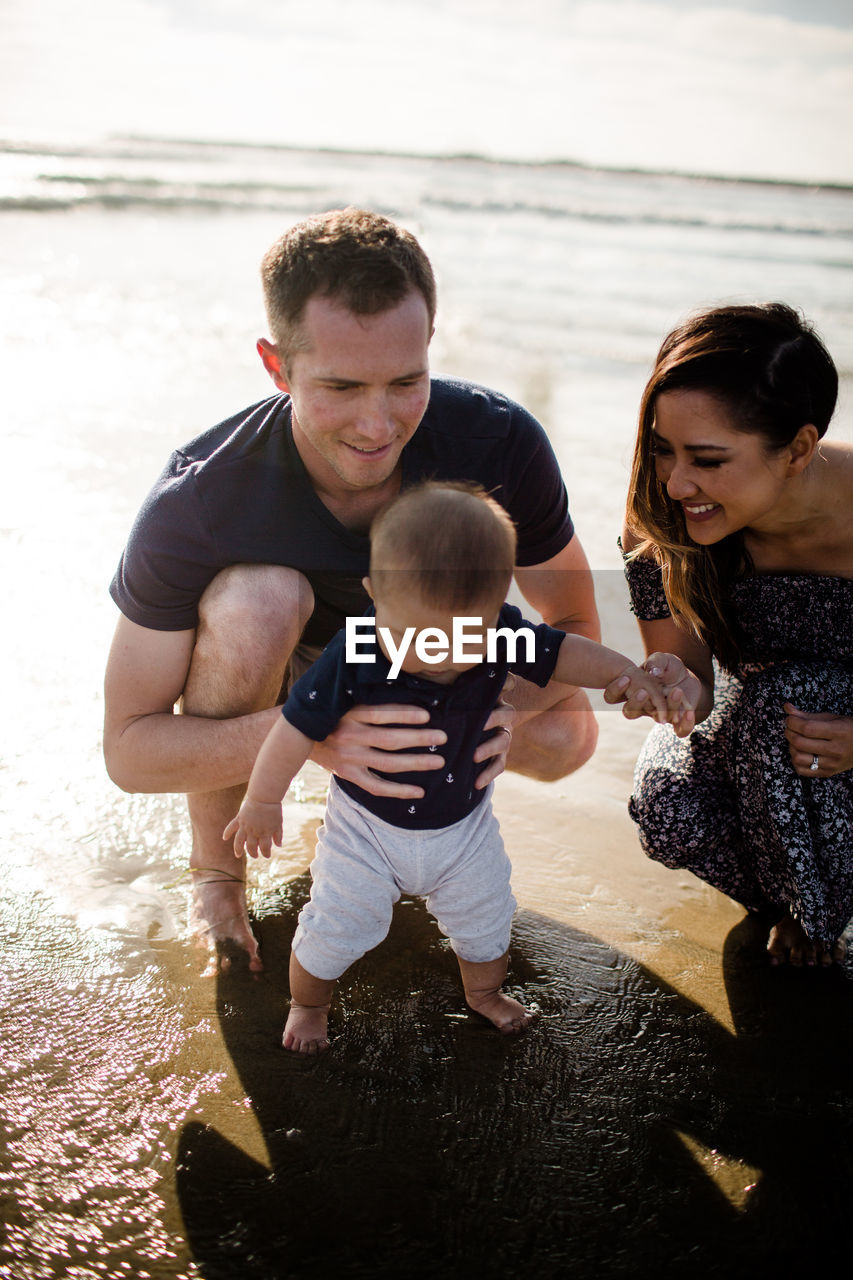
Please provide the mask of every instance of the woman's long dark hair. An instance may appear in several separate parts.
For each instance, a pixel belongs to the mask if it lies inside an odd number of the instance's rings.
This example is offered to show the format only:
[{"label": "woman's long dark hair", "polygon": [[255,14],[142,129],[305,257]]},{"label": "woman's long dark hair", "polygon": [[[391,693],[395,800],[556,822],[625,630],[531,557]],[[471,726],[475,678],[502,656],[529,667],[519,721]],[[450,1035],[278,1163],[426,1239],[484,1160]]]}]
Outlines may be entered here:
[{"label": "woman's long dark hair", "polygon": [[734,428],[763,437],[769,451],[784,449],[805,424],[813,424],[822,438],[833,415],[839,380],[831,357],[812,327],[794,310],[781,302],[758,305],[725,306],[700,312],[672,331],[664,340],[642,397],[626,519],[628,528],[640,542],[633,555],[655,558],[662,567],[664,586],[673,618],[704,641],[723,665],[731,670],[738,662],[738,637],[727,608],[728,586],[735,575],[750,567],[741,531],[709,546],[699,546],[689,538],[681,505],[671,500],[655,473],[654,428],[656,397],[664,391],[691,390],[709,393],[729,411]]}]

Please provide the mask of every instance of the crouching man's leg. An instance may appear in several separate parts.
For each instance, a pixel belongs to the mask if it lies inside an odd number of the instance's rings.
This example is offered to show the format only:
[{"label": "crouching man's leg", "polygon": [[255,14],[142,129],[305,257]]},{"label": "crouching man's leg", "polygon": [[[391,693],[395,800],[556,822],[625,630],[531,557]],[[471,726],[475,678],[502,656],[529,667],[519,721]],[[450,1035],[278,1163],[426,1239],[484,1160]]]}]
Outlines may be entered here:
[{"label": "crouching man's leg", "polygon": [[554,781],[574,772],[590,759],[597,744],[598,728],[595,716],[585,690],[564,685],[555,682],[542,689],[523,679],[511,679],[504,691],[503,698],[513,706],[512,741],[506,768],[541,781]]},{"label": "crouching man's leg", "polygon": [[[296,571],[278,566],[236,565],[220,573],[208,587],[200,602],[198,635],[180,709],[187,715],[217,719],[226,719],[273,707],[278,701],[289,660],[313,608],[313,593],[305,578]],[[248,952],[250,969],[263,969],[257,942],[250,928],[245,901],[245,859],[236,858],[231,844],[222,840],[222,832],[239,807],[246,787],[244,783],[225,790],[193,793],[187,797],[192,829],[191,865],[194,883],[194,926],[211,950],[211,970],[231,964],[224,947],[229,943]]]}]

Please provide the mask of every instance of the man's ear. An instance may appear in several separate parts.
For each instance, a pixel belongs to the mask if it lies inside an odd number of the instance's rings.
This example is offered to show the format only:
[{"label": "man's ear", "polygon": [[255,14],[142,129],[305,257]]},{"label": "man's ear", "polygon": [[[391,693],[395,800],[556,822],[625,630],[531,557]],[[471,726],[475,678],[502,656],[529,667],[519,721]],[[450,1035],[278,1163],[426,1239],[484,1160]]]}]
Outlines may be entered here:
[{"label": "man's ear", "polygon": [[812,424],[806,424],[800,429],[788,447],[791,455],[787,469],[787,476],[793,476],[801,474],[811,462],[819,442],[819,437],[816,427]]},{"label": "man's ear", "polygon": [[375,598],[373,593],[369,576],[365,576],[362,580],[362,584],[365,590],[371,599],[375,601]]},{"label": "man's ear", "polygon": [[265,368],[275,385],[280,391],[289,392],[289,386],[286,376],[285,367],[277,346],[264,338],[257,340],[256,348]]}]

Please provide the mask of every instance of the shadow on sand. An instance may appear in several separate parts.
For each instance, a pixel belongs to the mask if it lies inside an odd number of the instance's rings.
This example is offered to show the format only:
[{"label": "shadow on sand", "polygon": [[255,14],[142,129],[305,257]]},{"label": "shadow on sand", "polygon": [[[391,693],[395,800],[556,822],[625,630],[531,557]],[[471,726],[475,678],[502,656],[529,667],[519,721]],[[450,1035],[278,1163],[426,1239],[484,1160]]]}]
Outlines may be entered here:
[{"label": "shadow on sand", "polygon": [[206,1280],[463,1277],[729,1277],[819,1267],[848,1254],[853,1113],[848,1084],[853,1040],[853,985],[839,973],[771,970],[762,956],[765,932],[747,918],[725,940],[724,977],[736,1035],[631,959],[592,937],[528,912],[517,918],[510,981],[543,1011],[534,1033],[508,1042],[464,1010],[455,961],[420,902],[403,899],[388,939],[342,981],[332,1020],[333,1047],[322,1059],[302,1060],[279,1049],[286,1002],[284,977],[296,912],[307,894],[308,878],[292,883],[259,927],[269,978],[236,973],[220,978],[216,1000],[224,1038],[265,1138],[270,1167],[257,1163],[208,1125],[188,1123],[180,1137],[177,1174],[180,1203],[193,1257]]}]

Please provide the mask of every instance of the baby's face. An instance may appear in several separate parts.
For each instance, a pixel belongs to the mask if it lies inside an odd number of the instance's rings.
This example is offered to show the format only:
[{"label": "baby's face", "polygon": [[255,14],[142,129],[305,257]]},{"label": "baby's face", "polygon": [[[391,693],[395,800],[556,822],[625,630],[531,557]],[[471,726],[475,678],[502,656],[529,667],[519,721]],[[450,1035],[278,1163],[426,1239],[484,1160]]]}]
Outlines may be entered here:
[{"label": "baby's face", "polygon": [[395,646],[400,647],[409,631],[409,644],[401,665],[402,671],[441,683],[452,683],[460,674],[478,665],[484,660],[486,652],[486,630],[496,626],[500,606],[479,601],[464,609],[447,610],[428,603],[414,594],[401,591],[386,591],[375,599],[376,622],[378,643],[386,657],[391,660],[393,656],[388,650],[380,628],[389,630]]}]

